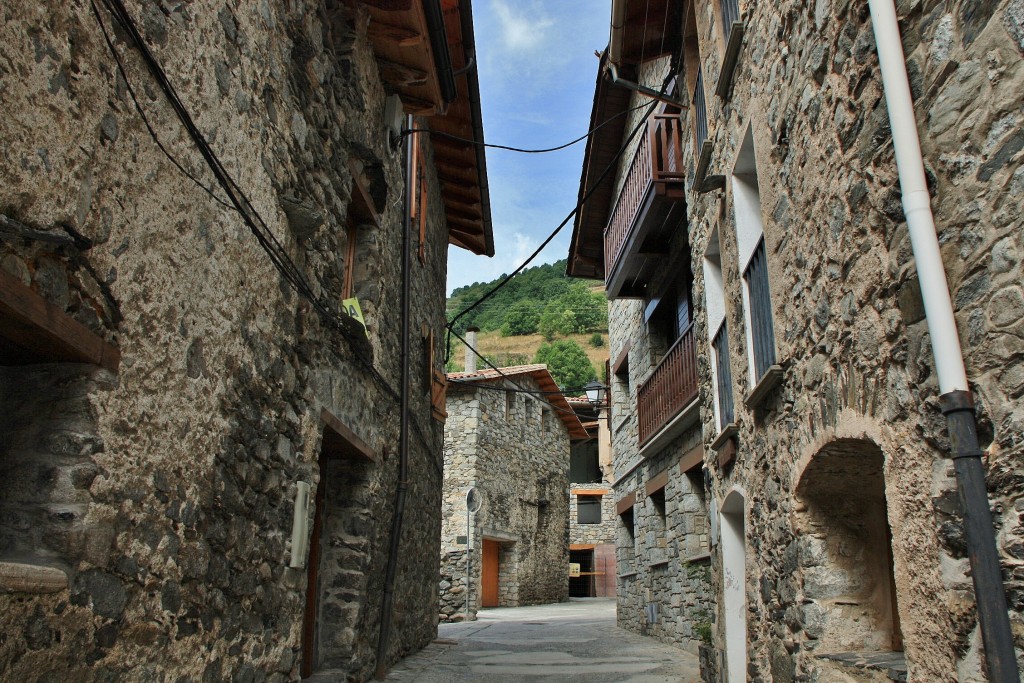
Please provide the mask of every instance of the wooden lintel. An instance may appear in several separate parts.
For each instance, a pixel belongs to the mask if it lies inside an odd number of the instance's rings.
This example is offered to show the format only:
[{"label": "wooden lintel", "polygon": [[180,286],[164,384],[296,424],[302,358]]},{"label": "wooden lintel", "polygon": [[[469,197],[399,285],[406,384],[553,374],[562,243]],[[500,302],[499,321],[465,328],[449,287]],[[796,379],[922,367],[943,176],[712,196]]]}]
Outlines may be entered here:
[{"label": "wooden lintel", "polygon": [[423,36],[419,33],[407,28],[393,25],[378,21],[371,21],[368,28],[368,33],[370,38],[375,41],[379,40],[386,41],[401,47],[409,47],[417,45],[423,42]]},{"label": "wooden lintel", "polygon": [[408,65],[401,64],[382,59],[377,59],[378,65],[383,80],[392,85],[398,87],[405,87],[425,85],[428,81],[428,73],[421,69]]},{"label": "wooden lintel", "polygon": [[698,444],[683,456],[679,462],[679,469],[681,473],[686,473],[703,465],[704,453],[703,444]]},{"label": "wooden lintel", "polygon": [[355,456],[371,461],[376,462],[378,457],[375,451],[336,416],[324,407],[321,412],[321,421],[324,425],[323,442],[322,448],[327,455],[340,457]]},{"label": "wooden lintel", "polygon": [[636,492],[634,491],[621,498],[616,504],[616,513],[620,516],[628,511],[631,511],[636,501]]},{"label": "wooden lintel", "polygon": [[648,497],[664,489],[668,482],[668,470],[664,470],[647,480],[645,484],[645,491]]},{"label": "wooden lintel", "polygon": [[0,271],[0,335],[42,362],[81,362],[95,364],[114,372],[118,370],[120,355],[119,349],[108,342],[25,285],[17,278],[4,271]]}]

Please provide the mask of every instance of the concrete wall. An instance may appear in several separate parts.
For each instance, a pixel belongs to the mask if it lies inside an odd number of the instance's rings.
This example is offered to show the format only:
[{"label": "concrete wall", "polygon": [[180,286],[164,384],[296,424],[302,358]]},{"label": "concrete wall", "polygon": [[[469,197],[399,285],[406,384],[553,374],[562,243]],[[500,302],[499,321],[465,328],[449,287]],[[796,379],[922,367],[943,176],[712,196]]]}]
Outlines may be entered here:
[{"label": "concrete wall", "polygon": [[[465,535],[465,492],[467,484],[476,486],[483,498],[483,506],[474,518],[472,612],[479,606],[481,537],[500,541],[500,606],[519,606],[566,601],[567,591],[569,510],[568,491],[569,436],[567,428],[550,406],[527,394],[516,392],[512,409],[507,420],[505,392],[461,387],[451,382],[448,392],[448,419],[445,430],[445,495],[443,507],[441,619],[450,619],[465,610],[464,579],[465,547],[457,543],[457,535]],[[514,381],[526,389],[538,391],[537,384],[529,377],[517,376]],[[544,408],[550,412],[546,420],[541,417]]]},{"label": "concrete wall", "polygon": [[[3,510],[0,559],[26,560],[65,570],[70,587],[50,594],[0,593],[4,639],[0,646],[0,678],[23,680],[61,676],[82,680],[294,680],[299,670],[307,572],[287,567],[296,480],[320,485],[321,410],[330,411],[367,443],[378,459],[359,476],[359,576],[330,562],[321,568],[324,585],[351,579],[357,590],[319,596],[347,642],[320,649],[323,660],[362,680],[372,671],[397,470],[397,402],[357,359],[353,345],[326,325],[283,281],[236,213],[223,208],[177,170],[156,147],[135,109],[88,3],[15,3],[0,11],[0,74],[6,113],[0,119],[0,212],[40,233],[2,234],[1,267],[122,351],[117,374],[68,366],[3,367]],[[366,17],[332,3],[200,3],[127,5],[211,145],[319,295],[337,302],[345,272],[351,269],[370,333],[363,345],[387,383],[397,387],[402,155],[391,150],[383,126],[384,93],[365,33]],[[430,418],[429,395],[413,395],[412,483],[399,556],[394,633],[388,661],[428,643],[436,632],[442,426]],[[447,243],[437,182],[431,175],[427,262],[413,266],[414,328],[442,326]],[[212,177],[131,45],[115,35],[132,86],[165,146],[206,185]],[[362,165],[382,216],[381,228],[360,228],[355,264],[344,259],[353,184],[348,162]],[[331,516],[325,524],[325,544],[344,542],[353,531]],[[20,534],[26,522],[46,512],[45,537]],[[425,357],[414,353],[413,372],[422,377]]]},{"label": "concrete wall", "polygon": [[[753,388],[748,361],[734,190],[688,195],[693,261],[699,264],[714,228],[719,229],[739,435],[737,460],[721,469],[709,444],[716,438],[702,269],[694,268],[705,443],[713,474],[714,506],[741,491],[745,517],[747,637],[744,671],[732,663],[727,680],[826,680],[832,668],[816,655],[837,647],[885,649],[885,618],[878,618],[878,571],[851,575],[840,557],[876,545],[883,520],[890,526],[896,604],[912,680],[983,680],[975,615],[947,441],[913,259],[903,215],[868,9],[864,2],[744,4],[746,35],[729,101],[708,95],[713,173],[731,174],[748,130],[753,141],[770,278],[777,358],[784,372],[780,386],[753,410],[743,404]],[[1014,626],[1021,633],[1021,441],[1020,238],[1024,171],[1020,167],[1024,34],[1019,2],[898,3],[939,237],[978,410],[997,534]],[[817,458],[831,463],[839,444],[858,443],[863,453],[880,452],[885,521],[862,501],[843,512],[822,507],[824,478],[810,478],[798,496],[796,489]],[[724,45],[714,2],[696,6],[701,65],[710,91],[718,80]],[[720,595],[729,580],[720,547],[711,561]],[[843,496],[859,492],[859,481],[876,476],[866,470],[849,472]],[[715,640],[725,649],[728,623],[719,612]],[[836,600],[849,602],[847,615],[834,621]]]}]

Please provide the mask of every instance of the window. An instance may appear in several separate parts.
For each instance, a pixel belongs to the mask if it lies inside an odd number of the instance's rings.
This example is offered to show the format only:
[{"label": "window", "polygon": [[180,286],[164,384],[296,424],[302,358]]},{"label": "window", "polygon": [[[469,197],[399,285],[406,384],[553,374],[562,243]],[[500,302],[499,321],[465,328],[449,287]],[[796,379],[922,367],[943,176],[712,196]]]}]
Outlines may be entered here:
[{"label": "window", "polygon": [[511,420],[515,406],[515,399],[516,395],[513,390],[505,390],[505,418],[507,421]]},{"label": "window", "polygon": [[635,529],[635,519],[633,509],[634,508],[630,507],[619,515],[620,523],[620,527],[618,548],[621,552],[620,562],[627,568],[635,559],[635,546],[636,542]]},{"label": "window", "polygon": [[725,301],[718,227],[712,231],[704,257],[703,266],[709,339],[712,351],[712,384],[718,429],[720,431],[734,419],[733,411],[731,370],[729,360],[728,334],[725,318]]},{"label": "window", "polygon": [[420,144],[418,140],[412,146],[413,163],[412,161],[413,176],[410,180],[409,186],[412,193],[410,205],[410,215],[418,229],[418,242],[417,255],[422,265],[426,263],[426,255],[425,251],[429,188],[428,183],[424,155],[420,150]]},{"label": "window", "polygon": [[775,361],[774,335],[768,273],[755,154],[751,129],[748,127],[732,176],[733,202],[736,222],[737,240],[743,286],[744,309],[747,332],[747,351],[752,386],[756,386]]},{"label": "window", "polygon": [[572,446],[570,452],[570,471],[569,475],[570,483],[594,483],[602,481],[602,474],[599,462],[599,450],[596,440],[589,440]]},{"label": "window", "polygon": [[577,524],[601,524],[601,517],[602,496],[596,495],[581,495],[577,497]]},{"label": "window", "polygon": [[645,315],[651,337],[652,354],[659,358],[667,352],[679,338],[683,336],[689,328],[692,318],[691,296],[692,278],[689,265],[685,263],[684,270],[674,281],[669,284],[659,296],[651,299],[648,303]]}]

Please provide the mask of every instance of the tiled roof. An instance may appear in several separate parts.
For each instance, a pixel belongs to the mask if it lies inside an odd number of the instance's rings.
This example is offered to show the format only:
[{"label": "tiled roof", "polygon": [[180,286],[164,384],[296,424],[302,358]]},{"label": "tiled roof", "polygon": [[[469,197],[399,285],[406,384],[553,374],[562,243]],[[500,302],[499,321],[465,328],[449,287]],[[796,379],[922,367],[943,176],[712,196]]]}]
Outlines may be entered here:
[{"label": "tiled roof", "polygon": [[529,376],[537,383],[540,392],[544,392],[543,397],[555,410],[559,417],[566,426],[572,440],[589,438],[586,430],[565,397],[559,392],[559,388],[551,376],[546,364],[531,364],[494,369],[488,368],[470,372],[456,372],[447,374],[448,383],[464,383],[498,381],[506,379],[515,380],[516,377]]}]

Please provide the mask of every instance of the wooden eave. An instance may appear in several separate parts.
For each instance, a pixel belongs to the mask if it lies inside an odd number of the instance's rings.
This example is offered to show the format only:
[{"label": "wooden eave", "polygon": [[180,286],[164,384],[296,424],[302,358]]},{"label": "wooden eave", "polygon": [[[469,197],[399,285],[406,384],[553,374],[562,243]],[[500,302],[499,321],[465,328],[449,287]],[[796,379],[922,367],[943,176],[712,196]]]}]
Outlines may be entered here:
[{"label": "wooden eave", "polygon": [[[631,90],[613,84],[605,75],[606,60],[603,56],[599,65],[590,124],[591,130],[601,126],[587,141],[578,197],[578,202],[583,202],[574,222],[566,274],[571,276],[604,280],[604,233],[615,198],[615,169],[610,172],[597,184],[602,173],[612,164],[618,165],[616,154],[623,141],[628,117],[624,115],[630,103]],[[619,71],[623,77],[631,79],[636,76],[628,69]],[[584,198],[592,189],[594,193],[583,203]]]},{"label": "wooden eave", "polygon": [[[477,69],[475,65],[456,78],[457,97],[449,105],[446,115],[429,117],[429,128],[438,135],[431,135],[435,153],[446,162],[437,166],[449,225],[459,224],[459,241],[450,236],[450,243],[467,249],[475,254],[493,256],[494,250],[485,154],[482,144],[484,140]],[[445,25],[450,48],[453,69],[457,72],[469,66],[469,57],[475,53],[475,42],[472,23],[472,9],[470,0],[442,0]],[[472,216],[472,224],[467,225],[464,220],[467,215]]]},{"label": "wooden eave", "polygon": [[681,2],[677,0],[625,0],[625,20],[622,34],[621,57],[622,64],[635,65],[667,55],[677,53],[681,40]]},{"label": "wooden eave", "polygon": [[459,239],[449,233],[449,243],[477,254],[493,256],[494,251],[485,157],[482,145],[483,131],[478,78],[475,66],[455,77],[456,95],[451,102],[444,102],[436,58],[432,47],[424,5],[428,2],[440,2],[452,69],[456,73],[465,68],[475,48],[470,0],[360,0],[370,14],[368,35],[374,51],[381,77],[389,91],[399,95],[406,113],[423,117],[416,126],[475,142],[461,142],[436,135],[430,136],[436,152],[443,148],[443,162],[436,165],[446,217],[451,226],[457,217],[476,212],[475,224],[468,226],[461,222]]}]

